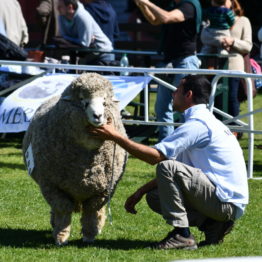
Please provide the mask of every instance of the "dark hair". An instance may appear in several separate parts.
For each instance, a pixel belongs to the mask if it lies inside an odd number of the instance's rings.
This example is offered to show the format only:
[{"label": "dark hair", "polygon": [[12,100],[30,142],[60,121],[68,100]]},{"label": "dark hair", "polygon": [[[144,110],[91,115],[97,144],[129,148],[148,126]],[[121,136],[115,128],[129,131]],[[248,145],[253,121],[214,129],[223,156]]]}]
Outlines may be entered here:
[{"label": "dark hair", "polygon": [[78,0],[63,0],[63,1],[66,7],[67,6],[70,4],[72,4],[72,5],[75,11],[78,7]]},{"label": "dark hair", "polygon": [[209,81],[206,77],[199,75],[188,75],[183,78],[183,93],[185,94],[189,91],[191,90],[193,94],[193,100],[194,104],[206,104],[209,102],[209,98],[211,91],[211,85]]},{"label": "dark hair", "polygon": [[231,0],[232,6],[231,8],[237,16],[242,16],[244,15],[244,11],[239,2],[237,1],[239,0]]}]

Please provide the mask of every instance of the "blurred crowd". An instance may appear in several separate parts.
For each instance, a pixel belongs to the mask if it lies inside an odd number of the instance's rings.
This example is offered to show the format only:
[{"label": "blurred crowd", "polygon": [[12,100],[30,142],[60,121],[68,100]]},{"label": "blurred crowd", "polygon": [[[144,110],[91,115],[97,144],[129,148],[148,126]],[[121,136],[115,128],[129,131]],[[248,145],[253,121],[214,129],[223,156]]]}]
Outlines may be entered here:
[{"label": "blurred crowd", "polygon": [[[0,48],[6,48],[5,38],[17,47],[16,52],[24,48],[29,50],[27,58],[36,61],[43,61],[44,57],[42,49],[50,46],[67,50],[78,48],[88,48],[95,50],[81,57],[81,64],[104,65],[116,65],[116,58],[113,52],[116,43],[122,33],[119,29],[119,20],[121,16],[121,12],[128,11],[128,17],[126,23],[149,23],[153,25],[162,25],[159,48],[154,48],[163,54],[162,66],[171,66],[177,68],[199,69],[200,65],[196,52],[206,55],[211,54],[228,55],[228,68],[234,70],[240,70],[248,72],[246,68],[246,61],[250,60],[250,55],[260,63],[262,59],[262,46],[259,53],[259,41],[262,42],[262,27],[254,33],[249,17],[245,17],[245,12],[238,0],[210,0],[204,9],[199,0],[167,0],[163,1],[153,0],[130,0],[126,6],[116,1],[114,6],[107,0],[39,0],[36,7],[30,13],[34,12],[35,21],[34,30],[40,33],[35,47],[40,50],[31,50],[30,33],[28,29],[28,18],[23,15],[22,8],[18,0],[0,1]],[[159,86],[156,107],[157,121],[173,122],[172,98],[171,91],[164,87]],[[239,78],[229,78],[229,113],[234,116],[239,115],[239,106],[240,100],[238,96],[239,89],[243,84]],[[160,133],[160,140],[172,132],[173,126],[166,126]],[[150,41],[152,34],[143,31],[140,36],[140,40]],[[172,83],[176,85],[184,75],[175,75]],[[123,6],[126,10],[115,11],[116,5]],[[6,52],[2,50],[1,59],[5,58]],[[128,34],[128,39],[132,41],[132,34]],[[71,59],[71,63],[77,62]],[[213,68],[211,63],[208,67]],[[100,50],[105,52],[96,52]]]},{"label": "blurred crowd", "polygon": [[[30,9],[30,16],[24,11],[29,9],[22,6],[26,3],[21,0],[12,0],[8,1],[1,1],[0,6],[0,33],[5,36],[19,46],[28,48],[37,47],[48,44],[55,44],[59,45],[61,38],[69,41],[73,45],[85,47],[94,47],[100,49],[109,50],[114,48],[114,42],[120,40],[122,32],[119,29],[118,23],[143,23],[147,20],[134,0],[130,0],[121,2],[109,0],[75,0],[71,1],[47,0],[39,0],[31,1],[35,12]],[[230,8],[226,10],[230,11],[218,17],[211,12],[217,12],[218,8],[222,11],[227,1],[199,1],[204,4],[202,18],[201,31],[199,35],[198,51],[203,53],[218,52],[227,53],[226,48],[220,44],[218,38],[226,33],[229,37],[231,29],[236,21],[234,11]],[[254,44],[253,48],[255,57],[262,60],[262,53],[258,53],[262,30],[256,25],[255,31],[251,32]],[[153,0],[151,2],[164,9],[168,9],[173,1],[167,0],[163,1]],[[150,33],[143,32],[140,39],[149,40],[153,38]],[[80,20],[82,24],[82,28],[75,26],[76,20]],[[129,34],[125,40],[132,40],[132,34]],[[72,10],[65,10],[61,5],[67,8],[72,6]],[[73,18],[70,18],[70,11]],[[70,25],[67,21],[74,25]],[[37,37],[34,35],[38,33]],[[77,30],[81,31],[80,34]]]}]

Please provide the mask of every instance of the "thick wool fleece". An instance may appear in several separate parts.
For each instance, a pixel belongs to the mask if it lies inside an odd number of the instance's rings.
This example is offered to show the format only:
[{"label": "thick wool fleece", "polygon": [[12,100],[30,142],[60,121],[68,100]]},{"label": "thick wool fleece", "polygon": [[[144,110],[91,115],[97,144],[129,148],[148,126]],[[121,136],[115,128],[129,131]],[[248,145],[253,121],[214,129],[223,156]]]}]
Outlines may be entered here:
[{"label": "thick wool fleece", "polygon": [[[117,105],[113,100],[113,93],[111,83],[100,75],[93,73],[88,73],[81,76],[68,87],[61,96],[52,98],[41,106],[37,111],[32,120],[28,130],[25,135],[23,142],[23,150],[24,154],[31,142],[35,166],[31,176],[38,184],[44,197],[51,207],[55,212],[64,213],[71,213],[80,205],[91,210],[100,210],[114,191],[117,184],[123,173],[127,159],[127,154],[120,146],[116,145],[111,141],[100,141],[88,135],[86,127],[89,123],[79,98],[99,95],[106,92],[107,96],[105,103],[105,110],[106,118],[112,118],[116,129],[126,136]],[[70,101],[63,97],[70,97]]]}]

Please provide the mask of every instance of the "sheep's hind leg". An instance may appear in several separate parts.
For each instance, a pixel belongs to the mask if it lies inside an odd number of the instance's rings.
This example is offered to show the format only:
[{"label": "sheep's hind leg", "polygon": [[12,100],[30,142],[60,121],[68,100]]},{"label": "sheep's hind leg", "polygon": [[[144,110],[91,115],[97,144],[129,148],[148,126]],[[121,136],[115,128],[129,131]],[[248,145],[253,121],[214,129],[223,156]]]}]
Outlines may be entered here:
[{"label": "sheep's hind leg", "polygon": [[86,243],[93,243],[97,234],[100,234],[105,224],[106,216],[106,210],[104,206],[99,210],[93,208],[95,207],[91,205],[93,201],[89,201],[91,202],[84,203],[83,206],[81,221],[83,238],[83,242]]},{"label": "sheep's hind leg", "polygon": [[50,222],[53,228],[53,236],[57,245],[61,246],[62,245],[66,245],[68,241],[70,234],[71,216],[74,209],[74,203],[64,192],[60,190],[55,187],[47,186],[46,185],[41,187],[41,190],[46,200],[51,207],[50,218]]}]

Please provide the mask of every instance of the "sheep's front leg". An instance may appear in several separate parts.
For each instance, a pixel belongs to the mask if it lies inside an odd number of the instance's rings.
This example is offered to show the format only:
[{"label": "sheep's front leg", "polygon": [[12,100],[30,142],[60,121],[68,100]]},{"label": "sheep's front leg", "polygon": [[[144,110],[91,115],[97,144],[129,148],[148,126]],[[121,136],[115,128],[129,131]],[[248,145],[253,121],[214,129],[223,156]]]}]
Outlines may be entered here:
[{"label": "sheep's front leg", "polygon": [[71,213],[61,213],[57,211],[54,211],[53,215],[52,213],[54,225],[53,232],[53,236],[57,245],[62,246],[60,245],[65,245],[68,243],[69,235],[70,237],[71,221]]},{"label": "sheep's front leg", "polygon": [[81,221],[83,238],[83,242],[88,243],[93,243],[97,234],[100,234],[105,224],[106,216],[106,210],[104,205],[101,209],[97,210],[98,202],[101,203],[104,201],[100,199],[92,199],[90,202],[90,200],[83,203],[83,207]]},{"label": "sheep's front leg", "polygon": [[53,236],[57,245],[63,245],[67,244],[70,233],[71,216],[74,209],[74,203],[65,193],[54,186],[46,185],[41,185],[41,190],[43,195],[48,203],[51,207],[50,222],[53,228]]}]

